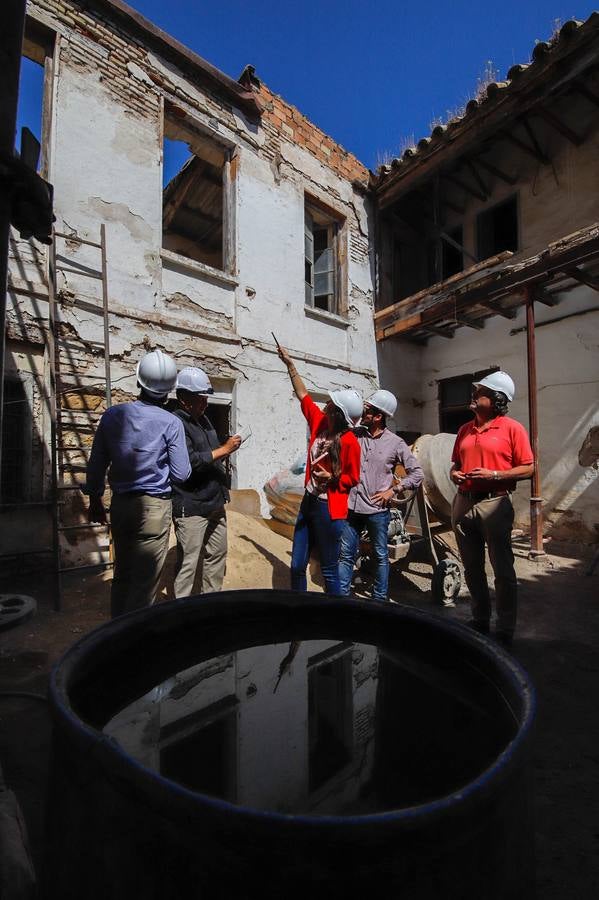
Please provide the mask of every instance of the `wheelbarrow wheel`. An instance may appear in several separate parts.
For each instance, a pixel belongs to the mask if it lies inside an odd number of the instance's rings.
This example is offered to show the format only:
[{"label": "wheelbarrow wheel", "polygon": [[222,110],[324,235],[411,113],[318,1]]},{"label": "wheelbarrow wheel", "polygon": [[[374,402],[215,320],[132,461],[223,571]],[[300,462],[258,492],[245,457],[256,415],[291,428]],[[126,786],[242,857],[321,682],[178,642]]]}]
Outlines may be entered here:
[{"label": "wheelbarrow wheel", "polygon": [[454,560],[444,559],[434,568],[431,586],[433,601],[439,605],[452,607],[461,587],[461,573],[460,566]]}]

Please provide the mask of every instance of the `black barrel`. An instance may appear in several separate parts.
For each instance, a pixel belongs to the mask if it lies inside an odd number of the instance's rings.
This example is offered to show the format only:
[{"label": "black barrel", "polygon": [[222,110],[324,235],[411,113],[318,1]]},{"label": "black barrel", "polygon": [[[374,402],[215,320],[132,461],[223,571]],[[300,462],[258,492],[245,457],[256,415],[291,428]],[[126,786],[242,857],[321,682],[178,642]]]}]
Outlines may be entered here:
[{"label": "black barrel", "polygon": [[[54,729],[50,771],[44,897],[79,900],[297,898],[355,896],[456,900],[529,900],[535,894],[530,759],[535,692],[521,666],[492,642],[454,623],[405,607],[278,591],[234,591],[166,603],[116,619],[83,638],[68,651],[53,671],[50,692]],[[134,710],[127,719],[142,754],[134,757],[117,735],[122,710]],[[184,704],[215,683],[223,688],[199,711]],[[304,723],[306,737],[284,735]],[[160,707],[160,730],[152,724]],[[272,646],[278,669],[269,663]],[[287,641],[290,652],[278,663]],[[201,781],[209,769],[211,783]]]}]

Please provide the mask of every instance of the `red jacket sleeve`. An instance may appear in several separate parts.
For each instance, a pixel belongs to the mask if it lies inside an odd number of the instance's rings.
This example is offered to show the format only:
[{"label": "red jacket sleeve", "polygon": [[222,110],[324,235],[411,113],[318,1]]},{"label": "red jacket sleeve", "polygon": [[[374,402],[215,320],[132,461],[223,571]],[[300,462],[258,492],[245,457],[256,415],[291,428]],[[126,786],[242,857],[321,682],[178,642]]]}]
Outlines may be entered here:
[{"label": "red jacket sleeve", "polygon": [[308,393],[301,401],[301,410],[308,423],[311,435],[313,435],[321,423],[325,415],[313,401]]},{"label": "red jacket sleeve", "polygon": [[341,474],[339,478],[338,487],[340,493],[349,493],[352,487],[358,483],[360,476],[361,454],[361,449],[358,440],[352,432],[348,432],[342,437],[341,446]]}]

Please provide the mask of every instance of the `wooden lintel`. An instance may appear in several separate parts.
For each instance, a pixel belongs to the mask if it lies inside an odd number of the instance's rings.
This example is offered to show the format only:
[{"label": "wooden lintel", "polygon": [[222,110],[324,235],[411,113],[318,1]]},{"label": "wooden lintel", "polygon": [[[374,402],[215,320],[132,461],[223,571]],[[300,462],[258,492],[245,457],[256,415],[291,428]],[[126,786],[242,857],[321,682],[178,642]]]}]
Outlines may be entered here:
[{"label": "wooden lintel", "polygon": [[441,177],[445,180],[453,184],[458,187],[466,193],[483,202],[486,202],[487,196],[473,187],[469,185],[460,178],[453,174],[444,173]]},{"label": "wooden lintel", "polygon": [[579,146],[584,142],[584,138],[579,135],[568,126],[557,116],[549,110],[541,107],[535,112],[540,116],[558,132],[575,146]]},{"label": "wooden lintel", "polygon": [[484,195],[487,200],[490,194],[489,189],[486,184],[483,180],[479,172],[471,158],[466,158],[465,163],[467,167],[471,173],[483,195]]},{"label": "wooden lintel", "polygon": [[566,274],[570,276],[579,282],[586,285],[595,291],[599,291],[599,281],[591,276],[579,267],[574,266],[566,270]]},{"label": "wooden lintel", "polygon": [[517,182],[516,178],[507,174],[496,166],[483,159],[482,157],[478,156],[477,161],[479,165],[491,174],[513,187]]},{"label": "wooden lintel", "polygon": [[497,135],[512,143],[524,152],[543,164],[549,164],[549,159],[543,154],[538,152],[519,138],[511,133],[506,131],[500,131]]}]

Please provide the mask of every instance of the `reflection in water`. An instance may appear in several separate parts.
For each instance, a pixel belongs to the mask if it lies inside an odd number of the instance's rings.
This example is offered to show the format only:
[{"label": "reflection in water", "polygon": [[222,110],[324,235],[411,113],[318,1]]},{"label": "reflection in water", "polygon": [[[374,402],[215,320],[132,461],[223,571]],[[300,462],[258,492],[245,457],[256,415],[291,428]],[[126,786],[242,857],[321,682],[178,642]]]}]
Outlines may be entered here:
[{"label": "reflection in water", "polygon": [[397,808],[446,794],[461,786],[489,765],[513,734],[514,726],[509,710],[499,706],[495,693],[484,682],[473,689],[464,672],[444,673],[371,644],[310,640],[249,647],[201,662],[169,678],[113,717],[104,728],[134,759],[193,790],[243,806],[297,814],[363,814]]}]

